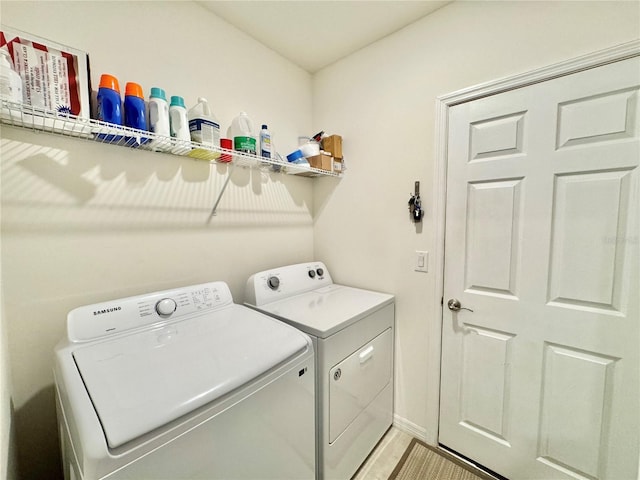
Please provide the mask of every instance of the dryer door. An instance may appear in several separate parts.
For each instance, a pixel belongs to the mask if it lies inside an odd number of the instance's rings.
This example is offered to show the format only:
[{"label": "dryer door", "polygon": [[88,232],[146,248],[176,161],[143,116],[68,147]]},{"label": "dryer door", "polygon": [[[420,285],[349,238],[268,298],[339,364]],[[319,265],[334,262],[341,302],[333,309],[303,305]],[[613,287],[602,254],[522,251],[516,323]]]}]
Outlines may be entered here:
[{"label": "dryer door", "polygon": [[329,443],[333,443],[342,433],[391,381],[392,377],[392,363],[393,341],[392,329],[389,328],[364,345],[330,370],[329,389]]}]

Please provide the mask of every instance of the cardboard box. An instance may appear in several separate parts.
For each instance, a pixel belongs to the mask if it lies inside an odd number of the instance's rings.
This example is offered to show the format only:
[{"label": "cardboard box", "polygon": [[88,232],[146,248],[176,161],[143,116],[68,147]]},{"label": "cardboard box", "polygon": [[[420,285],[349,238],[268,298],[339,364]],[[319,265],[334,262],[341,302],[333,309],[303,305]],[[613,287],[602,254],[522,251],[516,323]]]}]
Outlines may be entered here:
[{"label": "cardboard box", "polygon": [[332,135],[322,139],[322,143],[321,148],[325,151],[330,153],[334,158],[339,159],[343,159],[342,148],[342,137],[339,135]]},{"label": "cardboard box", "polygon": [[332,157],[328,153],[322,154],[310,157],[306,157],[311,167],[328,171],[332,171],[333,161]]}]

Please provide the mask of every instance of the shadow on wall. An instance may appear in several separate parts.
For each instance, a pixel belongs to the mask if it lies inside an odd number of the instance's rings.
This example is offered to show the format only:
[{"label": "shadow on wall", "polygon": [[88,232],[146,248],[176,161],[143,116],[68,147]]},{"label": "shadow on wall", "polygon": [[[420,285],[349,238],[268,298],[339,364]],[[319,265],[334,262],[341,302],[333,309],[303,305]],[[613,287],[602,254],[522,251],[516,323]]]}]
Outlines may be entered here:
[{"label": "shadow on wall", "polygon": [[15,414],[13,400],[10,400],[10,424],[9,439],[7,457],[7,463],[5,471],[6,473],[6,480],[18,480],[17,451],[17,445],[15,421]]},{"label": "shadow on wall", "polygon": [[[310,180],[257,168],[250,169],[195,160],[190,158],[129,149],[43,134],[38,135],[8,127],[7,138],[2,138],[3,225],[19,230],[57,231],[62,227],[64,232],[77,228],[82,231],[108,228],[145,229],[234,227],[241,226],[295,226],[311,224],[312,190]],[[231,179],[218,208],[219,213],[214,222],[208,223],[209,215],[230,174]]]},{"label": "shadow on wall", "polygon": [[17,475],[16,480],[57,480],[63,478],[60,454],[60,447],[57,426],[55,403],[55,387],[51,385],[41,390],[13,414],[14,422],[15,442],[17,453]]}]

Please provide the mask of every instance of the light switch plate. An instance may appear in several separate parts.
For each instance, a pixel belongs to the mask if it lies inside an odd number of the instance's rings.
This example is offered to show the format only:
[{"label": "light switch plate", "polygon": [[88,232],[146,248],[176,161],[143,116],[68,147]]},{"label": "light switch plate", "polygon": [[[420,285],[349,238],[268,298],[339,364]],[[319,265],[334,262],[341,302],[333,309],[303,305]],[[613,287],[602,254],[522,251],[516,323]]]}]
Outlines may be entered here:
[{"label": "light switch plate", "polygon": [[414,270],[420,272],[428,272],[428,265],[429,255],[428,251],[415,251],[414,266]]}]

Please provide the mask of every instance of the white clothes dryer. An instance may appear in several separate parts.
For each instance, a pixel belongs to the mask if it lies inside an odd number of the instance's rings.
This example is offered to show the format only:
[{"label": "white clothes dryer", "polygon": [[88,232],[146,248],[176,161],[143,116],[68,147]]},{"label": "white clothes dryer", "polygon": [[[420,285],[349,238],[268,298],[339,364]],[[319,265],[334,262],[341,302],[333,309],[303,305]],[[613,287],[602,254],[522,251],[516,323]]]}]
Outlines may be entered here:
[{"label": "white clothes dryer", "polygon": [[80,307],[70,312],[67,321],[67,337],[56,346],[54,372],[65,480],[182,479],[311,479],[315,478],[314,355],[312,341],[307,335],[270,317],[233,302],[228,286],[223,282],[214,282]]},{"label": "white clothes dryer", "polygon": [[346,480],[351,478],[391,425],[393,417],[394,300],[393,295],[334,284],[326,266],[319,261],[276,268],[254,274],[248,279],[245,292],[245,304],[291,325],[312,336],[316,355],[316,405],[318,445],[316,470],[320,480]]}]

